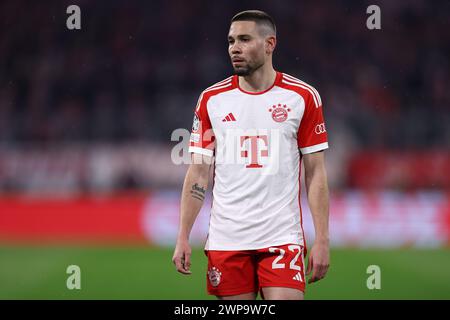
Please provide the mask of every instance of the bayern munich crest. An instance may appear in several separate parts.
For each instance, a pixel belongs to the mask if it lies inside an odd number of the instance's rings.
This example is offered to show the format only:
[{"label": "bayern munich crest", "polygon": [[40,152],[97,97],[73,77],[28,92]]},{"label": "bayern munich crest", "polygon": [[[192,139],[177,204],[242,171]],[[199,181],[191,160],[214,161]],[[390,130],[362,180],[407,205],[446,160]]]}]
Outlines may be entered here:
[{"label": "bayern munich crest", "polygon": [[217,287],[219,284],[221,280],[221,276],[222,274],[217,267],[213,267],[207,272],[209,280],[212,286]]},{"label": "bayern munich crest", "polygon": [[289,112],[292,110],[285,105],[279,104],[278,105],[274,105],[267,111],[271,112],[272,118],[274,121],[279,122],[283,122],[287,120],[288,116],[288,112]]}]

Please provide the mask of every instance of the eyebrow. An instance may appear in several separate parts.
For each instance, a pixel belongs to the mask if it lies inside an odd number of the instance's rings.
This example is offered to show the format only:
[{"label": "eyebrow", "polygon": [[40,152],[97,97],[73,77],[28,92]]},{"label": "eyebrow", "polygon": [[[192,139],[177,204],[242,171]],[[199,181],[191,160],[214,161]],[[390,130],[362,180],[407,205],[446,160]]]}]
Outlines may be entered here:
[{"label": "eyebrow", "polygon": [[[241,34],[236,37],[239,39],[241,39],[247,37],[253,37],[249,34]],[[228,39],[234,39],[234,37],[230,35],[229,34]]]}]

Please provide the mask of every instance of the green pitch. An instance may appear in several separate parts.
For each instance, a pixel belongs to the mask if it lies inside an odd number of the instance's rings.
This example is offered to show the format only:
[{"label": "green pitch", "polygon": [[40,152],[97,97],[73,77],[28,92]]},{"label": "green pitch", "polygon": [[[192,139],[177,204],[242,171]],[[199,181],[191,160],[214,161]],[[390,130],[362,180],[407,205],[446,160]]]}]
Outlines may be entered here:
[{"label": "green pitch", "polygon": [[[8,246],[2,245],[0,249],[0,299],[216,299],[206,294],[205,285],[206,258],[200,249],[194,250],[192,260],[192,275],[184,276],[176,273],[171,261],[172,249],[141,247],[52,247]],[[380,250],[332,249],[331,266],[327,278],[317,283],[307,286],[305,299],[450,299],[450,249],[432,250]],[[81,290],[67,290],[66,281],[69,276],[66,272],[68,265],[78,265],[81,270]],[[365,284],[369,276],[366,272],[368,265],[378,265],[381,269],[381,290],[369,290]]]}]

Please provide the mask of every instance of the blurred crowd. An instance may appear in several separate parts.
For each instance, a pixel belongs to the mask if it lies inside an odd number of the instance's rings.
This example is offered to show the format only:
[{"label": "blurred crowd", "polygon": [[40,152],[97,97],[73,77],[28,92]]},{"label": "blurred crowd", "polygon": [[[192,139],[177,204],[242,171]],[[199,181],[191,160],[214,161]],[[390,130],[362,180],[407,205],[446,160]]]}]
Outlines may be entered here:
[{"label": "blurred crowd", "polygon": [[31,143],[108,142],[142,141],[156,143],[170,143],[170,133],[177,128],[190,128],[195,104],[199,95],[204,88],[229,76],[232,70],[227,53],[227,34],[230,18],[240,10],[258,8],[271,14],[277,23],[278,43],[274,59],[275,68],[304,80],[318,89],[324,102],[324,110],[331,140],[357,148],[388,148],[403,149],[448,148],[450,144],[450,17],[449,1],[380,1],[382,30],[368,30],[366,25],[368,1],[340,1],[139,1],[76,1],[81,9],[81,30],[66,29],[67,8],[71,3],[64,1],[35,2],[4,0],[0,4],[0,145],[15,146]]}]

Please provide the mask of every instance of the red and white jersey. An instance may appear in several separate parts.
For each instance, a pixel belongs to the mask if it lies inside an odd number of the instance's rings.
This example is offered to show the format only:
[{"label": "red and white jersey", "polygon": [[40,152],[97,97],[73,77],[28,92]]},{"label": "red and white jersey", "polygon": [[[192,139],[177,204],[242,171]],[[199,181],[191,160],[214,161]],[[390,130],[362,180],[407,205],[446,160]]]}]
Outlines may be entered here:
[{"label": "red and white jersey", "polygon": [[276,80],[270,89],[257,93],[247,92],[239,87],[238,76],[232,76],[204,90],[200,96],[196,107],[190,141],[189,152],[199,153],[215,157],[213,191],[213,198],[208,235],[205,250],[250,250],[291,243],[305,246],[300,205],[300,164],[301,156],[328,148],[327,135],[323,116],[321,99],[317,91],[311,86],[289,75],[277,72]]}]

